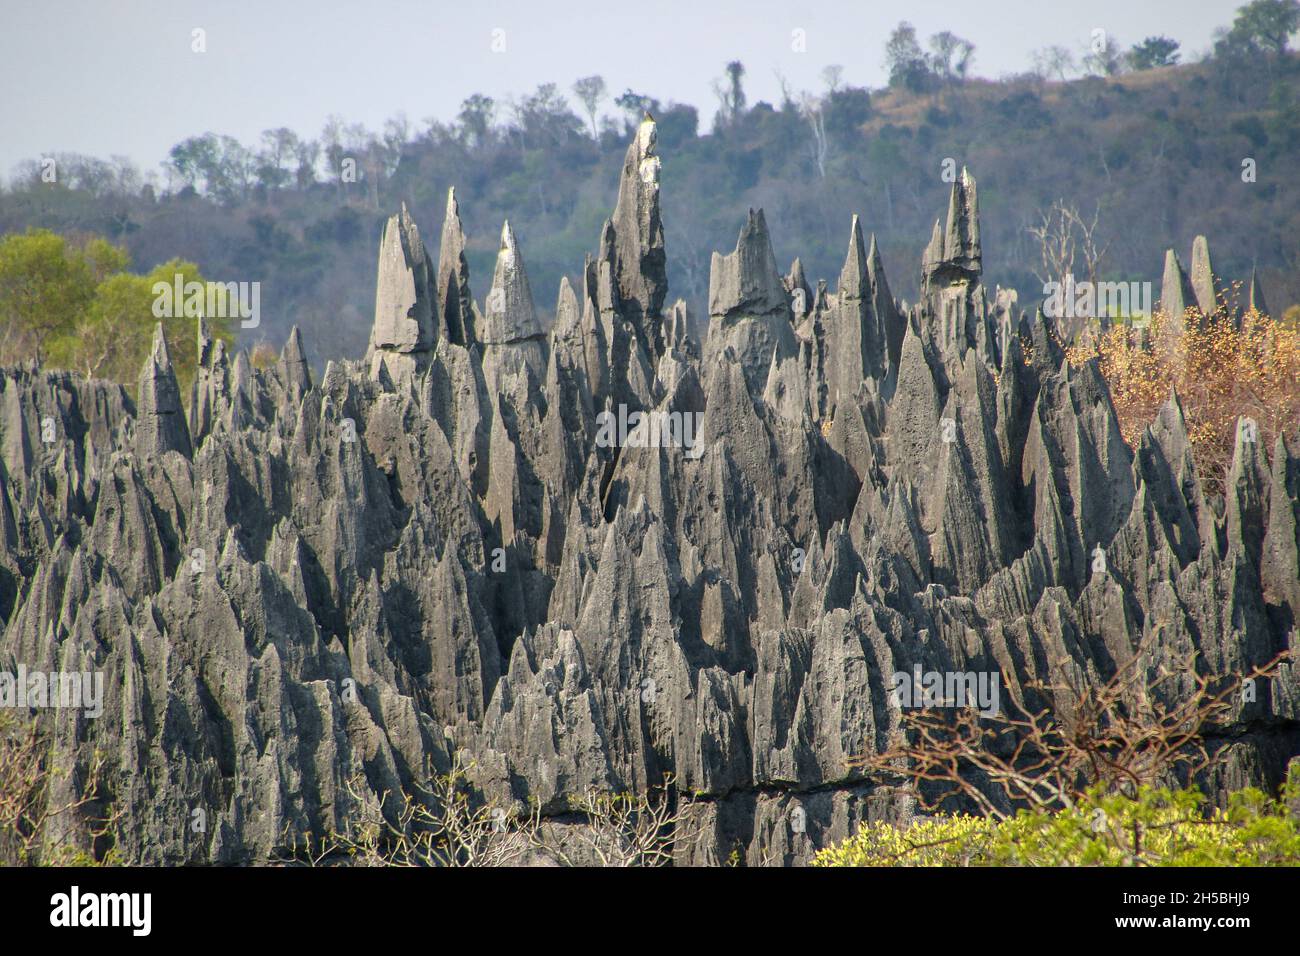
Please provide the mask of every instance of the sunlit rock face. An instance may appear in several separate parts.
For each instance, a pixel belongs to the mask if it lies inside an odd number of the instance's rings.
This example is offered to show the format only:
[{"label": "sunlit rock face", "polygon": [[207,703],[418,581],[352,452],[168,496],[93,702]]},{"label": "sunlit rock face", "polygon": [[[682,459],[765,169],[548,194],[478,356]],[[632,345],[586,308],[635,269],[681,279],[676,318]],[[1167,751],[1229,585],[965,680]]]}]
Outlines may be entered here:
[{"label": "sunlit rock face", "polygon": [[[119,851],[143,863],[264,861],[358,825],[368,806],[393,811],[398,794],[419,795],[459,752],[486,800],[556,814],[587,789],[645,791],[671,773],[680,815],[701,837],[678,849],[682,863],[797,863],[867,819],[906,819],[909,799],[848,767],[850,759],[882,749],[901,725],[889,677],[916,669],[997,674],[1006,702],[1052,706],[1055,678],[1100,682],[1144,648],[1146,668],[1195,648],[1207,673],[1241,674],[1295,644],[1300,461],[1283,440],[1266,454],[1244,429],[1228,473],[1226,502],[1203,492],[1176,395],[1132,450],[1121,440],[1108,388],[1093,366],[1070,367],[1041,319],[1019,313],[1012,295],[985,293],[975,179],[963,171],[924,257],[921,301],[909,308],[893,300],[876,243],[854,216],[836,287],[778,272],[763,212],[751,212],[732,253],[714,255],[706,342],[691,341],[684,303],[668,305],[654,123],[647,119],[629,148],[614,210],[574,283],[561,283],[553,328],[542,329],[525,269],[524,241],[505,224],[492,283],[474,296],[458,209],[451,196],[436,267],[404,208],[387,223],[380,243],[375,322],[368,356],[312,371],[296,328],[277,363],[260,369],[199,330],[198,367],[187,415],[161,333],[142,372],[136,401],[119,387],[28,367],[0,371],[0,669],[101,671],[105,689],[99,717],[61,709],[40,714],[57,765],[85,770],[96,750],[105,756]],[[1231,714],[1224,769],[1209,785],[1275,784],[1298,749],[1300,686],[1289,668]],[[1171,253],[1163,294],[1191,306],[1215,295],[1208,249],[1196,249],[1190,280]]]}]

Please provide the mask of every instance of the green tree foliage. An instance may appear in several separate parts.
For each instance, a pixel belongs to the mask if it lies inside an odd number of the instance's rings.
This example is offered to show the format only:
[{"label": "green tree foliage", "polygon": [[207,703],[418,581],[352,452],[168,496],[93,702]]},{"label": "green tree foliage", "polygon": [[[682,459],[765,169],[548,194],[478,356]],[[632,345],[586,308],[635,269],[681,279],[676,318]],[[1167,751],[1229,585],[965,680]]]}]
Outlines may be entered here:
[{"label": "green tree foliage", "polygon": [[862,126],[871,116],[871,96],[865,88],[849,86],[837,89],[826,96],[826,126],[828,135],[834,143],[847,144],[857,139]]},{"label": "green tree foliage", "polygon": [[[155,324],[162,321],[183,395],[187,393],[196,366],[197,317],[175,308],[172,315],[155,315],[155,284],[174,285],[179,274],[181,283],[205,282],[196,264],[172,258],[143,275],[127,272],[130,261],[125,249],[96,236],[77,244],[43,229],[0,238],[0,365],[34,359],[133,387],[150,348]],[[223,316],[207,316],[213,335],[233,343],[232,322]]]},{"label": "green tree foliage", "polygon": [[902,829],[880,822],[865,825],[852,837],[817,854],[812,865],[816,866],[1300,866],[1300,820],[1294,808],[1300,803],[1300,783],[1292,780],[1278,800],[1252,788],[1231,794],[1226,808],[1208,808],[1203,794],[1193,789],[1178,790],[1144,787],[1131,796],[1093,790],[1075,806],[1055,812],[1027,810],[1004,820],[962,814],[921,819]]},{"label": "green tree foliage", "polygon": [[492,122],[495,111],[495,102],[491,97],[476,93],[462,102],[458,116],[464,140],[468,146],[479,147],[486,145],[490,140]]},{"label": "green tree foliage", "polygon": [[1178,42],[1166,36],[1152,36],[1146,38],[1140,43],[1133,46],[1128,54],[1129,64],[1135,71],[1175,65],[1180,58]]},{"label": "green tree foliage", "polygon": [[273,190],[282,188],[295,180],[296,166],[300,144],[298,137],[292,130],[283,127],[262,132],[263,149],[255,156],[255,173],[259,182],[265,189]]},{"label": "green tree foliage", "polygon": [[629,88],[615,99],[615,104],[625,113],[625,131],[629,134],[635,130],[645,115],[649,114],[658,117],[661,111],[659,100],[651,96],[633,91]]},{"label": "green tree foliage", "polygon": [[904,88],[914,92],[923,92],[932,76],[926,56],[922,50],[914,25],[902,20],[886,41],[885,56],[890,86]]},{"label": "green tree foliage", "polygon": [[[144,276],[123,271],[111,276],[98,286],[92,307],[79,329],[75,349],[67,364],[92,377],[101,377],[133,386],[150,348],[155,323],[162,322],[169,345],[173,365],[184,396],[188,397],[196,366],[197,317],[185,314],[178,308],[173,315],[155,316],[155,286],[161,282],[174,286],[178,274],[182,283],[205,282],[195,263],[174,259],[159,265]],[[223,316],[205,316],[212,334],[232,345],[231,320]]]},{"label": "green tree foliage", "polygon": [[[230,136],[207,133],[201,136],[189,138],[171,149],[167,166],[170,172],[195,191],[203,191],[228,204],[246,200],[259,172],[268,173],[268,160]],[[269,131],[268,135],[275,137],[275,131]]]},{"label": "green tree foliage", "polygon": [[743,63],[737,60],[726,63],[724,78],[715,81],[714,88],[719,104],[715,125],[719,130],[737,122],[744,114],[748,102],[743,86],[745,71]]},{"label": "green tree foliage", "polygon": [[10,364],[28,357],[41,361],[59,353],[63,344],[92,300],[95,287],[91,264],[80,250],[70,249],[65,238],[46,230],[29,230],[26,234],[6,236],[0,243],[0,361]]},{"label": "green tree foliage", "polygon": [[1241,50],[1257,50],[1265,53],[1280,54],[1287,51],[1290,39],[1300,28],[1300,0],[1253,0],[1238,9],[1236,18],[1231,29],[1220,43],[1226,47]]},{"label": "green tree foliage", "polygon": [[516,127],[519,139],[525,148],[537,149],[561,145],[582,131],[583,125],[578,117],[569,109],[568,104],[554,83],[545,83],[540,85],[533,94],[522,99],[515,107]]},{"label": "green tree foliage", "polygon": [[946,83],[965,80],[973,63],[974,46],[970,41],[963,39],[948,31],[943,31],[930,37],[929,44],[932,52],[929,60],[932,70],[939,79]]}]

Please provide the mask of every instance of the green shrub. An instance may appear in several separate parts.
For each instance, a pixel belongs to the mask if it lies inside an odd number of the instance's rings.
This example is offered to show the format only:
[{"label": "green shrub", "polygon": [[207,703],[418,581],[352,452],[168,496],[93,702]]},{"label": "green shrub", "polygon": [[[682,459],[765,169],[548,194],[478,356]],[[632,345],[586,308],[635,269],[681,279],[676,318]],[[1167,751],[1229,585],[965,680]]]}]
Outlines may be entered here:
[{"label": "green shrub", "polygon": [[1292,809],[1300,797],[1300,781],[1292,780],[1277,800],[1251,788],[1231,794],[1226,809],[1207,807],[1205,796],[1195,789],[1175,790],[1143,787],[1134,796],[1104,795],[1097,787],[1070,808],[1053,813],[1024,811],[1004,820],[966,815],[938,816],[919,820],[902,829],[880,822],[864,825],[856,835],[817,854],[812,865],[816,866],[1300,866],[1300,820]]}]

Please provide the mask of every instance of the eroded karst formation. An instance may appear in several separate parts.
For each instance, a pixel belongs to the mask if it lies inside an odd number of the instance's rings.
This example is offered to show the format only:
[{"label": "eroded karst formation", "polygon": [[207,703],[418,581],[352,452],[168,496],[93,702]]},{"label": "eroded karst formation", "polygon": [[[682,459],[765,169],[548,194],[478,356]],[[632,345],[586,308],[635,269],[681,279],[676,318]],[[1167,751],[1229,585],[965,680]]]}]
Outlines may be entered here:
[{"label": "eroded karst formation", "polygon": [[[1059,670],[1100,682],[1147,640],[1153,668],[1194,648],[1209,671],[1240,674],[1296,644],[1300,460],[1283,439],[1270,449],[1239,436],[1222,499],[1202,491],[1177,395],[1130,450],[1096,367],[1068,365],[1042,316],[1025,316],[1012,294],[984,288],[976,184],[964,171],[923,257],[920,302],[896,302],[874,240],[853,217],[838,286],[810,285],[799,263],[780,274],[762,211],[750,213],[733,252],[713,257],[706,341],[691,340],[685,303],[668,304],[654,124],[647,119],[627,151],[616,206],[576,284],[562,282],[550,331],[538,321],[520,240],[506,223],[491,285],[475,299],[455,195],[450,196],[436,262],[404,207],[388,221],[380,243],[374,331],[364,361],[332,361],[314,377],[296,329],[275,366],[261,370],[199,329],[197,377],[186,413],[167,349],[160,331],[133,400],[120,386],[30,367],[0,370],[0,665],[106,674],[103,715],[60,709],[40,714],[60,776],[52,799],[75,794],[95,750],[104,755],[116,846],[128,860],[152,863],[269,861],[291,843],[353,828],[364,809],[419,790],[459,752],[484,800],[562,814],[569,796],[593,789],[643,791],[670,773],[682,817],[705,836],[679,851],[683,862],[800,862],[865,819],[903,819],[909,798],[848,768],[846,759],[882,748],[901,720],[888,695],[888,674],[914,668],[1000,673],[1008,700]],[[1300,685],[1288,666],[1252,700],[1241,700],[1221,743],[1228,755],[1212,786],[1276,785],[1300,745]],[[694,444],[595,442],[601,412],[698,415]],[[1163,294],[1180,302],[1214,294],[1206,249],[1187,280],[1172,257]]]}]

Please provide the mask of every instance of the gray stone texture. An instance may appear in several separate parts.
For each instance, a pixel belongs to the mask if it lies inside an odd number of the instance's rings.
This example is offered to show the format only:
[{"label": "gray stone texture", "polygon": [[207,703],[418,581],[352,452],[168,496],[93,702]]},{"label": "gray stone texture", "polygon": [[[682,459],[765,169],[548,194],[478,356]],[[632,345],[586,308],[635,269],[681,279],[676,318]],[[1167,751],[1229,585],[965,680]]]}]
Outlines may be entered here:
[{"label": "gray stone texture", "polygon": [[[458,212],[450,201],[437,274],[404,210],[388,222],[381,245],[374,336],[368,362],[333,361],[316,377],[296,329],[277,362],[261,370],[201,330],[188,421],[160,330],[141,375],[138,401],[116,386],[29,367],[0,370],[0,665],[104,672],[104,715],[40,714],[52,754],[75,789],[96,749],[106,756],[116,846],[128,861],[151,864],[269,862],[294,843],[357,830],[368,805],[392,812],[399,793],[420,794],[460,751],[485,798],[555,816],[587,788],[643,792],[671,772],[679,810],[701,839],[679,848],[682,863],[796,864],[866,820],[905,820],[910,800],[846,763],[884,747],[900,723],[887,691],[896,670],[998,670],[1008,700],[1069,673],[1100,682],[1145,639],[1157,657],[1195,646],[1209,672],[1237,673],[1294,645],[1300,600],[1300,463],[1294,443],[1237,443],[1223,501],[1209,498],[1193,465],[1181,405],[1173,394],[1133,451],[1121,441],[1110,396],[1095,367],[1068,365],[1041,318],[1026,318],[1009,295],[984,293],[975,182],[964,170],[924,259],[922,301],[910,308],[892,300],[879,255],[854,218],[837,291],[778,272],[763,214],[751,214],[732,253],[713,257],[707,348],[690,340],[684,304],[662,313],[665,285],[653,122],[646,121],[629,149],[616,208],[578,282],[561,284],[553,328],[540,327],[516,237],[505,227],[489,304],[473,302]],[[1231,715],[1232,780],[1273,786],[1299,749],[1300,690],[1293,667]],[[618,405],[699,419],[694,446],[611,447],[597,441],[596,413]],[[1187,297],[1176,259],[1163,294]]]}]

